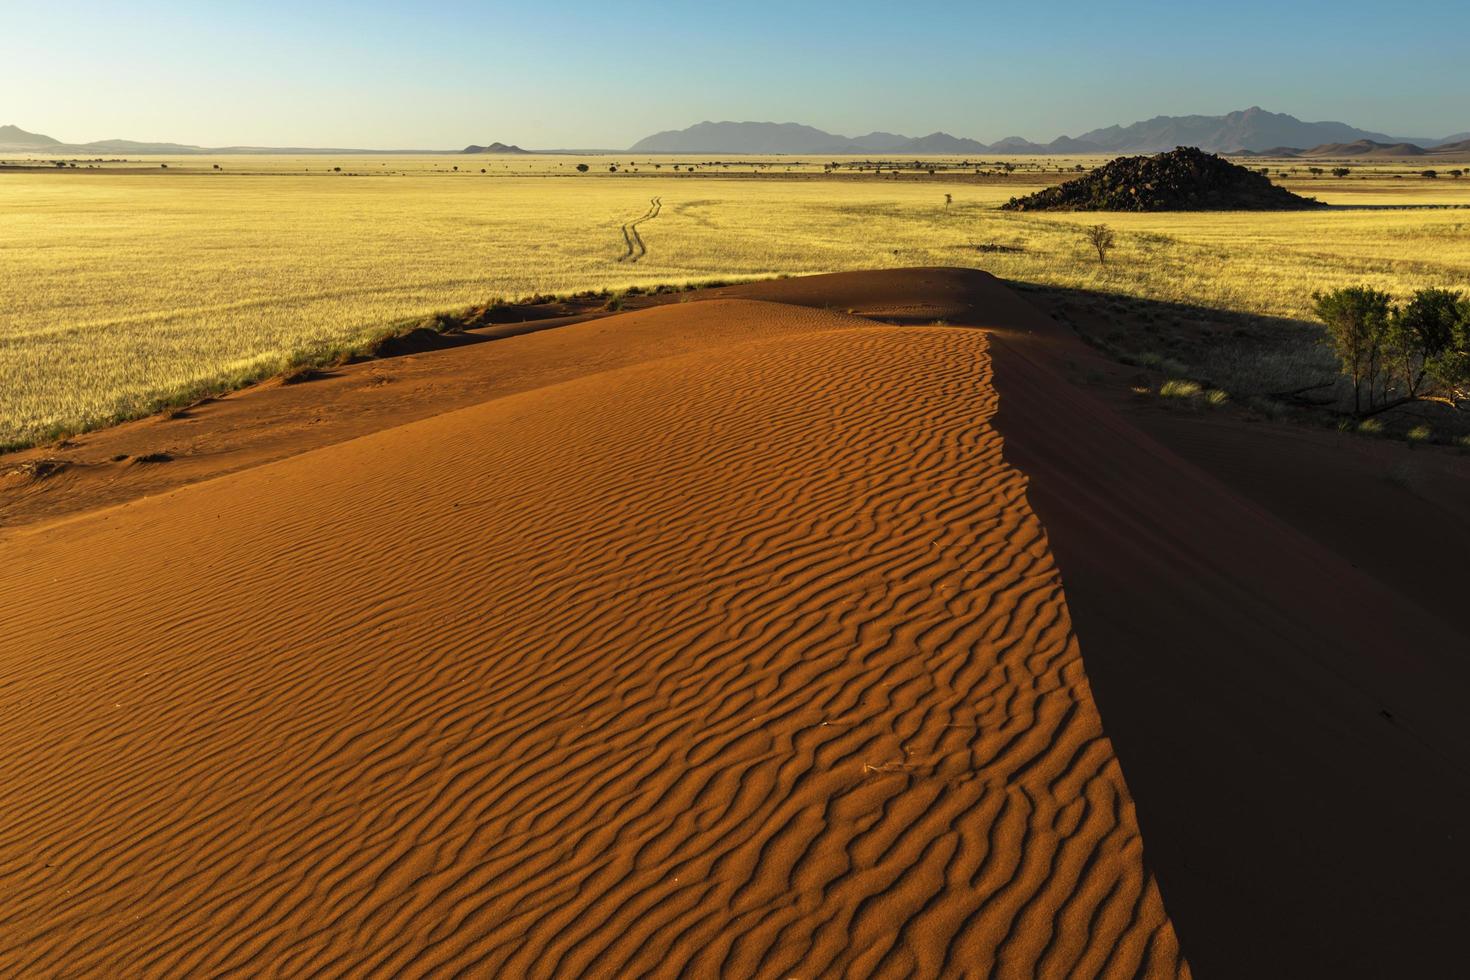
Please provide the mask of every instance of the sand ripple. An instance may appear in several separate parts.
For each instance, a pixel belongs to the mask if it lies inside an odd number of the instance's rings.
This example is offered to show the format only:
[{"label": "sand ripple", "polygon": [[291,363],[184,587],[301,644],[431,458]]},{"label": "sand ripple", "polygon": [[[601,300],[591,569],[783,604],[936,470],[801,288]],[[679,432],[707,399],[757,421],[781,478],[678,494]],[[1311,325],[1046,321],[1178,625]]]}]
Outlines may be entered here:
[{"label": "sand ripple", "polygon": [[[591,374],[85,517],[6,541],[0,664],[0,973],[14,975],[734,976],[1174,976],[1188,974],[1143,852],[1132,803],[1093,703],[1049,545],[990,421],[996,409],[985,333],[963,329],[864,327],[803,332]],[[780,317],[780,307],[753,303],[751,317]]]}]

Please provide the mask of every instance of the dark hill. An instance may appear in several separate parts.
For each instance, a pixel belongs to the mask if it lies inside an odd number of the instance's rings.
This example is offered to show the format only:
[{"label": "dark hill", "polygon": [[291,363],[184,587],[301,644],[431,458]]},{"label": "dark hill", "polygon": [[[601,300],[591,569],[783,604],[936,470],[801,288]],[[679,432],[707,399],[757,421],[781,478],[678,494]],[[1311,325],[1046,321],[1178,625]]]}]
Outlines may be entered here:
[{"label": "dark hill", "polygon": [[467,146],[462,152],[468,154],[488,153],[493,154],[526,154],[530,152],[516,145],[507,145],[500,142],[495,142],[487,146],[473,145]]},{"label": "dark hill", "polygon": [[1320,207],[1322,203],[1292,193],[1275,185],[1265,176],[1193,147],[1182,147],[1157,155],[1119,158],[1085,176],[1003,204],[1004,210],[1025,211],[1049,210],[1068,211],[1126,211],[1293,210]]},{"label": "dark hill", "polygon": [[1301,156],[1318,157],[1359,156],[1372,157],[1395,157],[1422,156],[1427,152],[1420,146],[1405,142],[1389,144],[1370,140],[1358,140],[1348,143],[1332,143],[1319,145],[1302,152]]}]

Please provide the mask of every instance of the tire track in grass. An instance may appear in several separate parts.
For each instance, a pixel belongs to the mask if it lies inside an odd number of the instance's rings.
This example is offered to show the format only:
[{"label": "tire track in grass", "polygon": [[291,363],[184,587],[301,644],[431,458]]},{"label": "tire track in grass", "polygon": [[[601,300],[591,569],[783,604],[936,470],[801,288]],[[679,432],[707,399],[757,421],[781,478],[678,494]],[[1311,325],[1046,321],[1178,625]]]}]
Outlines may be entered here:
[{"label": "tire track in grass", "polygon": [[638,230],[638,225],[658,217],[661,211],[662,203],[659,197],[650,198],[650,207],[643,215],[631,222],[623,225],[621,229],[625,240],[626,252],[617,260],[621,262],[636,263],[647,254],[647,248]]}]

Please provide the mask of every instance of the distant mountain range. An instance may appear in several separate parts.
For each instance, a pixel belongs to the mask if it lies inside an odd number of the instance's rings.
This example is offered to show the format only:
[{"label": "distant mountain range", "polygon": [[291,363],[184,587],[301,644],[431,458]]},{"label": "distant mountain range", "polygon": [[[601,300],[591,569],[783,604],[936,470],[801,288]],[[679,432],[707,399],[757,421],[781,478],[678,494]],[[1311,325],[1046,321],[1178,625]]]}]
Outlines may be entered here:
[{"label": "distant mountain range", "polygon": [[1464,133],[1440,139],[1395,137],[1356,128],[1340,122],[1304,122],[1291,116],[1254,107],[1220,116],[1162,116],[1125,126],[1116,125],[1087,132],[1075,138],[1062,136],[1043,145],[1014,136],[989,144],[940,132],[917,138],[878,132],[852,138],[793,123],[734,122],[703,122],[688,128],[657,133],[632,145],[631,152],[664,153],[842,154],[886,153],[897,154],[1113,154],[1161,152],[1179,146],[1194,146],[1216,153],[1260,152],[1271,148],[1316,147],[1326,144],[1349,144],[1364,140],[1385,145],[1405,143],[1424,150],[1467,139]]},{"label": "distant mountain range", "polygon": [[1275,147],[1262,152],[1249,154],[1263,157],[1328,158],[1362,157],[1379,158],[1426,157],[1454,155],[1470,155],[1470,138],[1449,137],[1455,142],[1440,142],[1427,148],[1414,143],[1402,142],[1387,144],[1365,139],[1346,143],[1329,143],[1306,149],[1291,147]]},{"label": "distant mountain range", "polygon": [[[851,138],[796,123],[744,122],[702,122],[688,128],[657,133],[635,143],[629,152],[653,153],[846,155],[850,154],[921,155],[1104,154],[1115,155],[1159,152],[1190,145],[1214,153],[1286,156],[1413,156],[1454,152],[1470,154],[1470,131],[1441,138],[1398,137],[1359,129],[1340,122],[1304,122],[1291,116],[1254,107],[1220,116],[1162,116],[1124,126],[1114,125],[1042,144],[1012,136],[990,144],[941,132],[915,137],[881,131]],[[74,144],[5,124],[0,127],[0,152],[88,155],[167,154],[309,154],[422,153],[515,154],[574,151],[531,151],[499,142],[444,151],[406,150],[391,151],[305,147],[205,147],[185,144],[114,139]]]},{"label": "distant mountain range", "polygon": [[49,136],[25,131],[14,125],[2,125],[0,129],[0,152],[71,154],[81,156],[142,154],[161,155],[285,154],[296,155],[325,154],[456,153],[525,154],[531,152],[517,146],[496,142],[487,146],[471,145],[461,150],[440,151],[410,150],[387,151],[340,148],[300,147],[266,147],[244,146],[210,147],[164,142],[143,142],[121,139],[110,139],[78,144],[68,144]]}]

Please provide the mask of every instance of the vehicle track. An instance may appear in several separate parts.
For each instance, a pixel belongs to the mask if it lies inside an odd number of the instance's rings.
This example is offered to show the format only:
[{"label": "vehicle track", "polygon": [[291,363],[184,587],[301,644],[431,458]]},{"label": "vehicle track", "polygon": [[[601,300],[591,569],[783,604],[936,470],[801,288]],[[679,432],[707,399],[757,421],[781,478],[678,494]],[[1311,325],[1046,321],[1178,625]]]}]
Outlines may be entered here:
[{"label": "vehicle track", "polygon": [[617,261],[635,263],[647,254],[647,247],[638,231],[637,225],[653,219],[659,216],[662,205],[661,198],[655,197],[650,199],[650,208],[643,215],[631,222],[624,224],[621,228],[625,241],[626,251]]}]

